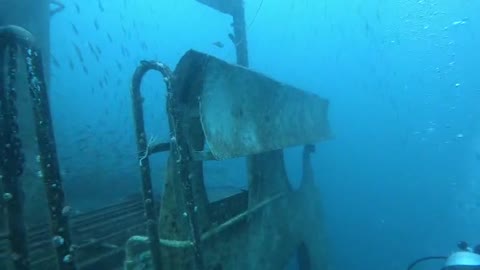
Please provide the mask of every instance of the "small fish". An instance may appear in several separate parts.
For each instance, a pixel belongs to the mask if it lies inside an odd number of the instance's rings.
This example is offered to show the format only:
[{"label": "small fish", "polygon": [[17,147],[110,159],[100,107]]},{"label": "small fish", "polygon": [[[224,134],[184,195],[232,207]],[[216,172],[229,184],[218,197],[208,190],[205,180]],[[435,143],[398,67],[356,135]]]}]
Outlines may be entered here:
[{"label": "small fish", "polygon": [[88,45],[89,47],[91,52],[94,54],[96,53],[95,49],[91,43],[89,42],[88,41]]},{"label": "small fish", "polygon": [[81,63],[82,62],[83,64],[84,60],[84,59],[80,49],[74,42],[73,45],[75,49],[77,55]]},{"label": "small fish", "polygon": [[79,34],[79,32],[76,26],[72,23],[71,22],[72,29],[74,33],[78,36]]},{"label": "small fish", "polygon": [[128,57],[130,56],[130,54],[128,50],[129,49],[126,49],[123,45],[121,46],[122,54],[123,56]]},{"label": "small fish", "polygon": [[58,61],[52,53],[51,56],[52,63],[56,68],[60,68],[60,65]]},{"label": "small fish", "polygon": [[98,31],[100,27],[99,26],[97,19],[95,17],[94,21],[94,25],[96,30]]},{"label": "small fish", "polygon": [[222,42],[218,41],[214,42],[211,44],[219,48],[224,48],[224,44]]},{"label": "small fish", "polygon": [[77,14],[80,14],[80,8],[78,4],[76,3],[74,3]]},{"label": "small fish", "polygon": [[89,73],[87,68],[84,64],[83,66],[83,70],[86,75],[90,74]]},{"label": "small fish", "polygon": [[110,34],[108,33],[107,32],[107,36],[110,43],[114,42],[113,41],[113,40]]},{"label": "small fish", "polygon": [[104,12],[104,8],[102,2],[99,0],[98,3],[99,10],[102,12]]},{"label": "small fish", "polygon": [[95,48],[98,54],[101,55],[102,53],[102,51],[98,45],[95,45]]},{"label": "small fish", "polygon": [[71,70],[73,71],[75,68],[73,61],[70,59],[69,60],[69,65]]},{"label": "small fish", "polygon": [[98,54],[94,53],[95,59],[96,57],[97,62],[100,62],[100,58]]},{"label": "small fish", "polygon": [[147,51],[148,51],[148,45],[143,41],[142,40],[141,45],[142,50]]}]

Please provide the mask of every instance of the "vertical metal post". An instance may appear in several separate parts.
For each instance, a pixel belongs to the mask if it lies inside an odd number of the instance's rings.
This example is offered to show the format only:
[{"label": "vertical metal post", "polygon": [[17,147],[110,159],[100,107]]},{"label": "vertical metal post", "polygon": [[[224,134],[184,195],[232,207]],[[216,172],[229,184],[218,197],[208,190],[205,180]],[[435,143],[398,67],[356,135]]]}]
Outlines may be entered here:
[{"label": "vertical metal post", "polygon": [[[18,49],[15,43],[11,42],[2,42],[0,37],[0,124],[0,176],[3,186],[3,191],[2,198],[6,205],[7,215],[6,215],[11,254],[13,265],[16,270],[28,270],[30,265],[28,254],[27,236],[24,215],[24,197],[20,177],[23,172],[24,158],[21,147],[21,142],[18,133],[16,102],[17,93],[15,87],[17,68],[17,59]],[[5,49],[8,49],[7,58],[7,63],[8,83],[5,79],[4,72],[3,73]]]},{"label": "vertical metal post", "polygon": [[68,219],[69,207],[65,205],[65,201],[63,187],[58,160],[54,133],[46,84],[43,69],[41,52],[36,48],[32,46],[24,46],[23,51],[26,57],[25,61],[26,63],[30,94],[33,100],[35,121],[35,128],[39,152],[39,159],[42,175],[46,190],[51,222],[52,242],[56,251],[57,257],[57,265],[60,270],[72,270],[76,269],[73,252]]},{"label": "vertical metal post", "polygon": [[[0,27],[0,48],[4,43],[12,50],[18,46],[22,50],[27,70],[27,76],[30,95],[33,101],[33,110],[35,122],[35,128],[39,154],[37,159],[40,164],[40,177],[43,179],[47,196],[51,222],[52,242],[56,251],[58,270],[76,270],[75,265],[68,221],[69,208],[64,205],[64,194],[61,180],[52,121],[45,78],[43,73],[42,56],[41,52],[33,43],[33,35],[25,29],[15,26],[7,26],[5,27]],[[17,119],[13,118],[10,124],[14,129],[18,131]],[[16,68],[11,68],[10,77],[18,72]],[[16,58],[11,55],[9,60],[16,63]],[[9,109],[16,112],[16,107],[12,105]],[[5,118],[9,116],[8,111],[2,115]],[[21,171],[21,167],[16,164],[16,169]],[[6,154],[7,160],[13,155]],[[16,91],[11,91],[10,95],[13,96]],[[2,111],[5,106],[2,102]],[[19,154],[14,152],[13,156]],[[17,172],[19,176],[22,172]],[[15,89],[12,85],[11,89]],[[20,150],[20,143],[18,147]]]},{"label": "vertical metal post", "polygon": [[231,14],[233,18],[233,26],[234,34],[230,36],[235,45],[236,49],[237,60],[237,64],[247,67],[249,66],[248,49],[247,35],[246,31],[245,14],[244,4],[243,1],[238,1]]}]

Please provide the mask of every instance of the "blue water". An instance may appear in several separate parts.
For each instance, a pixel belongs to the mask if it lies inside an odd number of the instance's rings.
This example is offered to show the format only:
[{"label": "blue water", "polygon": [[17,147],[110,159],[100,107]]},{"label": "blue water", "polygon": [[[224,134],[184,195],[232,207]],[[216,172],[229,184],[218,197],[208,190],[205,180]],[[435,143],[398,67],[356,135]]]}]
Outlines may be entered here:
[{"label": "blue water", "polygon": [[[330,118],[335,138],[319,145],[314,161],[317,180],[323,194],[327,232],[331,245],[332,269],[396,270],[405,268],[412,260],[424,255],[444,255],[454,250],[457,240],[479,242],[480,161],[475,151],[480,151],[480,39],[479,0],[427,0],[413,1],[363,0],[343,1],[281,0],[246,0],[246,10],[251,68],[279,80],[316,93],[331,100]],[[130,78],[139,61],[145,59],[161,60],[173,68],[183,53],[192,48],[235,62],[235,51],[228,37],[231,19],[191,0],[103,1],[104,11],[99,10],[97,1],[78,1],[80,14],[72,3],[52,20],[52,53],[61,64],[60,68],[52,67],[51,96],[60,156],[69,199],[79,203],[108,203],[140,188],[129,89]],[[169,139],[164,110],[164,87],[158,74],[148,74],[144,88],[148,133],[160,140]],[[214,179],[207,184],[214,186],[224,179],[237,186],[245,186],[243,160],[236,160],[220,170],[213,164],[208,172]],[[288,171],[294,181],[300,177],[298,150],[289,150],[287,157]],[[161,179],[165,156],[154,159],[154,178]],[[88,75],[82,70],[73,43],[82,50]],[[102,50],[99,63],[89,51],[89,42]],[[98,81],[107,77],[108,85],[101,87]],[[211,44],[218,41],[224,44],[223,49]],[[75,64],[75,70],[69,68],[69,58]],[[72,23],[79,30],[78,36],[72,30]],[[122,55],[122,47],[127,48],[130,54]],[[439,269],[433,264],[421,269]],[[156,183],[156,190],[161,189],[161,183]]]}]

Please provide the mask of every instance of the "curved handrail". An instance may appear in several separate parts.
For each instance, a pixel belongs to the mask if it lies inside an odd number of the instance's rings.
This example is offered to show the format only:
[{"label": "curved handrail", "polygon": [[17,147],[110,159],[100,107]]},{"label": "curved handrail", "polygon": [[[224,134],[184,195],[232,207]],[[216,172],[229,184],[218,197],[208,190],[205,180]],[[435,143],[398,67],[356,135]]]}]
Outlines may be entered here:
[{"label": "curved handrail", "polygon": [[155,212],[155,206],[149,158],[150,152],[150,146],[147,140],[145,128],[143,108],[143,99],[141,95],[141,85],[144,75],[151,70],[158,70],[163,76],[167,85],[167,89],[171,88],[169,82],[172,75],[171,70],[165,65],[159,62],[151,61],[142,61],[135,71],[132,80],[131,91],[133,106],[134,119],[139,163],[142,181],[142,188],[144,205],[147,221],[147,230],[151,252],[151,256],[155,270],[161,270],[161,257],[160,240],[157,225],[157,220],[158,218]]},{"label": "curved handrail", "polygon": [[149,221],[148,230],[150,241],[150,246],[152,253],[153,262],[157,270],[161,269],[160,252],[160,240],[156,226],[157,218],[154,212],[153,197],[149,160],[148,158],[150,149],[145,132],[142,104],[143,100],[140,93],[140,87],[143,76],[150,70],[157,70],[163,75],[167,90],[167,111],[169,119],[171,131],[171,150],[178,168],[177,173],[178,178],[182,183],[186,205],[186,209],[185,213],[188,218],[191,234],[193,238],[192,245],[197,270],[204,270],[203,257],[200,249],[201,237],[197,222],[193,191],[191,183],[191,178],[188,173],[188,162],[192,161],[188,151],[187,142],[180,126],[181,113],[176,106],[179,102],[172,85],[174,77],[170,68],[166,65],[157,61],[142,61],[140,65],[136,70],[133,77],[131,90],[133,101],[134,118],[136,127],[137,146],[139,154],[139,164],[142,176],[142,186],[144,195],[146,214]]}]

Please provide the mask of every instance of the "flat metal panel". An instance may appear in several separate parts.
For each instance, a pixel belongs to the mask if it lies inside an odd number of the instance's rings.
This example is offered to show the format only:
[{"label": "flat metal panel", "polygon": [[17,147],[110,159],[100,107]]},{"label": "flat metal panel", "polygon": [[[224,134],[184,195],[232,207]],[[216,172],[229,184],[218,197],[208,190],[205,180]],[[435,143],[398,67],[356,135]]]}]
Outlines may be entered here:
[{"label": "flat metal panel", "polygon": [[[197,74],[198,78],[188,77],[201,85],[194,87],[199,99],[199,112],[207,144],[216,159],[227,159],[261,153],[293,146],[315,143],[329,138],[330,134],[328,119],[328,100],[322,98],[315,94],[301,90],[289,85],[280,83],[264,75],[236,65],[232,65],[213,57],[190,50],[179,63],[184,73]],[[198,72],[198,63],[202,63],[202,69]],[[184,68],[191,65],[190,70]]]}]

